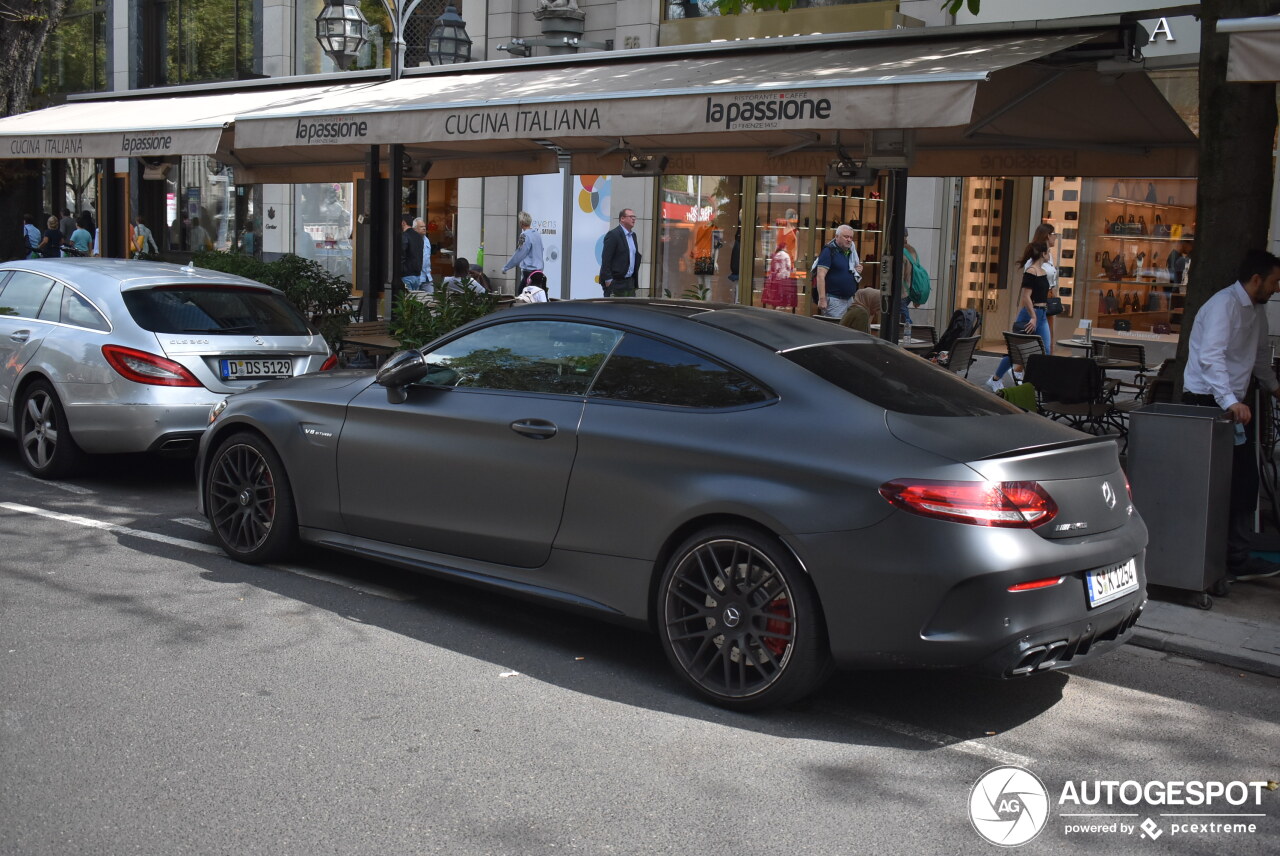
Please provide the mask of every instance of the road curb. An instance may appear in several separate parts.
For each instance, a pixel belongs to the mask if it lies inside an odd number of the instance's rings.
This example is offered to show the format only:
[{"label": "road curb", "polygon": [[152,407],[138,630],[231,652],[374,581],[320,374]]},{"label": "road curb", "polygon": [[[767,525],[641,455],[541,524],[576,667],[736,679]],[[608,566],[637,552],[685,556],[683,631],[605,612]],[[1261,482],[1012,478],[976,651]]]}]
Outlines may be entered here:
[{"label": "road curb", "polygon": [[1254,653],[1242,648],[1224,646],[1180,634],[1138,627],[1134,628],[1130,642],[1140,647],[1181,655],[1194,659],[1273,677],[1280,678],[1280,662],[1275,658],[1262,653]]}]

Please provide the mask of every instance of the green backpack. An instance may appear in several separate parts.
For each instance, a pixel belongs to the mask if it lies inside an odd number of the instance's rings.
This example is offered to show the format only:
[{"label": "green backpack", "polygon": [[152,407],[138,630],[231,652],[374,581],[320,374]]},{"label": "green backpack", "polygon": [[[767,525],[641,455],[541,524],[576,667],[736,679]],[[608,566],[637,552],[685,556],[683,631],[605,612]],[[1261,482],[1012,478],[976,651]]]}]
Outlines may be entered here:
[{"label": "green backpack", "polygon": [[920,263],[915,253],[909,249],[905,251],[912,268],[912,277],[907,289],[908,300],[915,306],[920,306],[927,302],[931,293],[931,284],[929,274]]}]

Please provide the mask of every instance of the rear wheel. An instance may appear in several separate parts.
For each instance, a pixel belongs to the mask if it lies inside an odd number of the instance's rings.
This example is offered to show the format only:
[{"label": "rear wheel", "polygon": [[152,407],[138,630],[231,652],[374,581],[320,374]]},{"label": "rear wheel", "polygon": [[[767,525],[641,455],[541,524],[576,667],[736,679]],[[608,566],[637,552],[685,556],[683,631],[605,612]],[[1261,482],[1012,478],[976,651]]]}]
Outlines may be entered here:
[{"label": "rear wheel", "polygon": [[823,620],[812,585],[796,560],[775,538],[738,524],[707,528],[688,539],[676,550],[664,573],[658,592],[659,633],[667,656],[682,677],[713,703],[740,710],[754,710],[786,704],[811,692],[826,674],[830,654]]},{"label": "rear wheel", "polygon": [[240,432],[229,437],[220,444],[212,458],[205,484],[205,508],[215,537],[226,552],[239,561],[255,564],[276,560],[291,551],[297,539],[296,511],[288,478],[282,461],[268,442],[256,433]]},{"label": "rear wheel", "polygon": [[34,476],[44,479],[55,479],[67,476],[83,461],[84,454],[72,438],[63,409],[52,386],[44,381],[35,381],[25,390],[18,405],[17,430],[22,463]]}]

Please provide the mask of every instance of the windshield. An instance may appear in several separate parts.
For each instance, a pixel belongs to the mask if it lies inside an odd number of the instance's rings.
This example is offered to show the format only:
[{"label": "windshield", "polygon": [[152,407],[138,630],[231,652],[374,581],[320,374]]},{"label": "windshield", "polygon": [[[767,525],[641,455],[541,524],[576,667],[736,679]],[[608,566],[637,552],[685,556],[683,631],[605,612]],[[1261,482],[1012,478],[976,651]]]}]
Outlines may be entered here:
[{"label": "windshield", "polygon": [[918,356],[890,345],[844,342],[800,348],[785,352],[783,356],[841,388],[869,402],[892,412],[914,415],[949,417],[961,417],[1023,413],[1021,409],[979,388]]},{"label": "windshield", "polygon": [[299,312],[279,294],[234,286],[179,286],[127,291],[122,297],[134,320],[145,330],[161,333],[195,333],[219,335],[307,336],[313,333]]}]

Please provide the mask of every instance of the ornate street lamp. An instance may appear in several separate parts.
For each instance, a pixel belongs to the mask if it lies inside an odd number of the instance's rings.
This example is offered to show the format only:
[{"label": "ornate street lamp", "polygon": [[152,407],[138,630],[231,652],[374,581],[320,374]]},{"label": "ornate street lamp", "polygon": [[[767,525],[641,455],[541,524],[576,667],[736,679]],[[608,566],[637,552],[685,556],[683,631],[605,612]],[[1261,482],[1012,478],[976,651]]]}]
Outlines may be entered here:
[{"label": "ornate street lamp", "polygon": [[347,70],[356,59],[359,52],[368,42],[369,23],[356,3],[346,3],[342,0],[325,0],[326,5],[316,19],[316,36],[324,51],[341,70]]},{"label": "ornate street lamp", "polygon": [[432,65],[451,64],[469,62],[471,55],[472,41],[466,31],[465,21],[459,16],[454,5],[450,3],[439,17],[428,35],[426,53],[429,61]]}]

